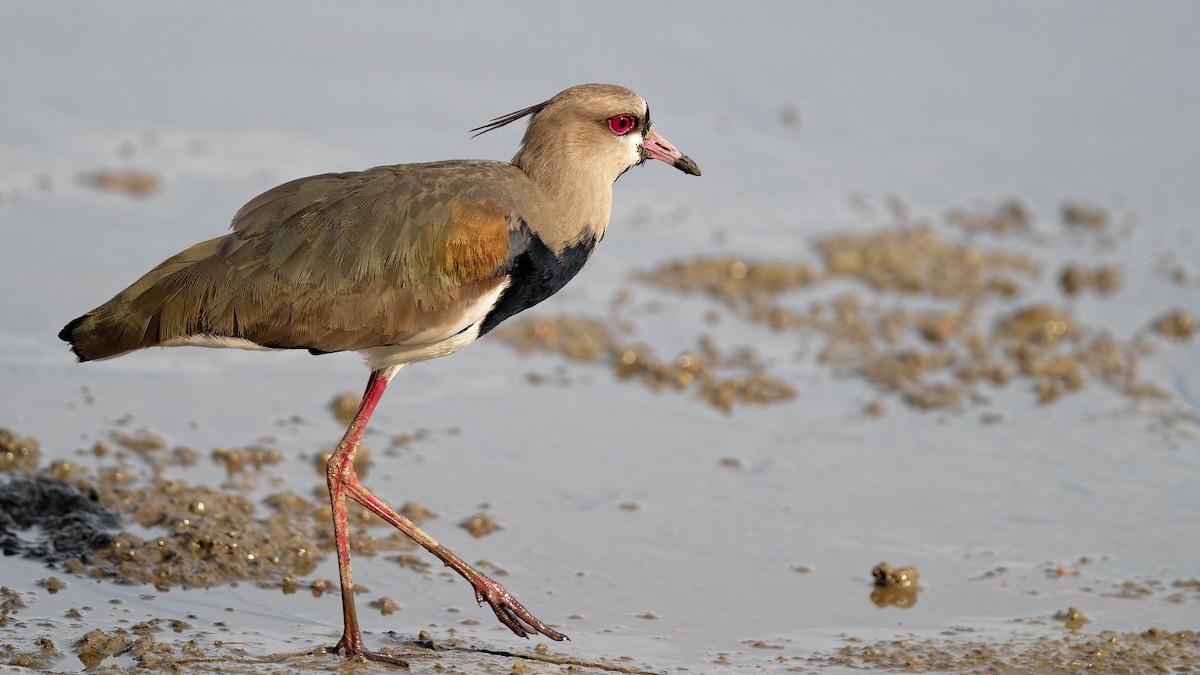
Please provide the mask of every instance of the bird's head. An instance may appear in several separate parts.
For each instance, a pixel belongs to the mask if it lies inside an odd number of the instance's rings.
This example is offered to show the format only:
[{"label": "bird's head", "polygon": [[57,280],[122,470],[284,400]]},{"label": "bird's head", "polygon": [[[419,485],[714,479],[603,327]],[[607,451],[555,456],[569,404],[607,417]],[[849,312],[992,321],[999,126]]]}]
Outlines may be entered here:
[{"label": "bird's head", "polygon": [[569,88],[544,102],[493,120],[488,124],[473,130],[478,135],[528,116],[530,120],[520,150],[512,161],[530,173],[539,173],[548,168],[580,170],[584,167],[599,172],[607,179],[614,180],[631,167],[652,159],[663,161],[688,174],[699,176],[700,170],[695,162],[678,151],[671,143],[656,133],[651,123],[648,106],[640,96],[625,87],[603,84],[586,84]]}]

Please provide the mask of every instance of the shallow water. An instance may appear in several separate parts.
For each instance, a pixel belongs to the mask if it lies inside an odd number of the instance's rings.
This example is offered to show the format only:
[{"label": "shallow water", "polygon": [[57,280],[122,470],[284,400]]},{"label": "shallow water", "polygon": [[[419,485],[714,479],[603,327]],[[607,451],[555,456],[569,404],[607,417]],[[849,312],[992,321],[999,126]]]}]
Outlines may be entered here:
[{"label": "shallow water", "polygon": [[[767,5],[734,22],[721,5],[659,4],[649,17],[631,8],[530,6],[491,17],[489,5],[242,8],[220,12],[139,2],[95,7],[48,2],[9,2],[0,12],[0,107],[0,381],[0,425],[40,441],[43,467],[56,458],[96,467],[117,462],[80,452],[118,431],[146,430],[199,452],[195,467],[167,467],[166,477],[219,487],[227,476],[210,451],[260,443],[283,450],[283,461],[246,475],[253,499],[285,488],[310,498],[321,481],[312,462],[342,434],[327,405],[339,393],[360,391],[366,375],[357,357],[176,349],[77,366],[54,336],[61,327],[185,245],[217,235],[247,198],[291,177],[391,162],[512,155],[519,135],[511,129],[468,140],[465,130],[584,80],[631,85],[652,103],[656,128],[703,167],[699,180],[654,165],[632,171],[616,184],[612,226],[586,271],[537,313],[588,315],[632,326],[622,337],[670,360],[709,334],[723,351],[751,345],[769,373],[795,386],[795,400],[722,412],[689,393],[656,392],[601,365],[517,353],[499,339],[484,340],[447,360],[407,368],[392,384],[367,432],[375,460],[364,483],[395,504],[413,500],[441,514],[427,529],[470,562],[485,558],[509,572],[501,581],[536,614],[572,636],[547,652],[587,665],[663,671],[837,670],[836,650],[899,637],[919,653],[977,640],[1012,649],[1072,635],[1054,615],[1076,606],[1091,620],[1074,635],[1200,628],[1197,552],[1200,374],[1198,343],[1154,337],[1148,326],[1172,308],[1200,314],[1200,241],[1195,232],[1200,13],[1192,4],[1122,5]],[[1170,393],[1168,401],[1136,401],[1095,381],[1041,406],[1031,379],[983,389],[988,401],[924,412],[817,358],[821,335],[773,331],[712,300],[637,283],[630,274],[672,259],[713,254],[820,264],[816,238],[897,227],[893,194],[945,240],[1029,254],[1043,266],[1015,298],[984,300],[978,323],[1036,301],[1069,310],[1085,329],[1154,345],[1136,375]],[[190,639],[203,656],[181,664],[192,671],[340,668],[340,660],[305,652],[334,642],[341,626],[336,594],[286,593],[246,582],[190,590],[124,585],[9,557],[0,562],[2,582],[25,602],[0,628],[0,641],[26,653],[48,636],[63,655],[44,664],[61,672],[82,669],[70,646],[86,633],[163,619],[155,638],[181,658]],[[474,650],[414,660],[412,669],[511,670],[512,659],[477,650],[535,652],[476,607],[463,581],[400,568],[384,554],[357,559],[355,577],[368,644],[402,648],[427,630],[433,640]],[[1032,236],[968,235],[944,222],[947,209],[993,204],[1018,198],[1034,213]],[[780,296],[796,309],[852,292],[866,305],[928,309],[941,301],[870,289],[853,279],[837,279]],[[871,568],[882,560],[919,569],[921,592],[907,609],[872,604]],[[1056,276],[1066,263],[1119,266],[1122,280],[1114,294],[1063,295]],[[161,184],[143,197],[98,189],[77,177],[101,169],[150,170]],[[1094,204],[1112,216],[1105,237],[1063,226],[1059,211],[1065,201]],[[504,528],[477,540],[456,524],[484,509]],[[389,455],[389,438],[422,429],[429,435]],[[336,578],[336,562],[326,553],[307,580]],[[386,595],[402,608],[384,617],[367,604]],[[68,585],[53,595],[35,582],[53,575]],[[1172,664],[1195,668],[1196,643]],[[145,480],[148,466],[130,454],[124,462]],[[132,666],[132,653],[101,665]]]}]

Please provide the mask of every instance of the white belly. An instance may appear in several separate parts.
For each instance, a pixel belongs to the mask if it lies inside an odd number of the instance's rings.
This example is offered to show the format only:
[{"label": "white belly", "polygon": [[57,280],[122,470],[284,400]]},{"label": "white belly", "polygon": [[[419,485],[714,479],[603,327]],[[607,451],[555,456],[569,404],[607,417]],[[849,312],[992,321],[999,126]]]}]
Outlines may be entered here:
[{"label": "white belly", "polygon": [[407,338],[403,343],[360,350],[369,368],[376,370],[398,366],[452,354],[478,338],[480,325],[508,285],[507,281],[474,302],[463,307],[461,319],[448,326],[428,329]]}]

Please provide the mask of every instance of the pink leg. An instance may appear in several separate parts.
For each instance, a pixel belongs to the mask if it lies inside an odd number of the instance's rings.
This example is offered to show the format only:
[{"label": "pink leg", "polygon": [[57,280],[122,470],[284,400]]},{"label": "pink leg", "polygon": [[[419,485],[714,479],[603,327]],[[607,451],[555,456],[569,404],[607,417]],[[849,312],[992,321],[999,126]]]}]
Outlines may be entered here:
[{"label": "pink leg", "polygon": [[439,543],[360,484],[353,469],[353,459],[367,423],[395,371],[378,370],[371,373],[361,404],[338,447],[327,463],[327,481],[332,506],[344,619],[344,634],[333,650],[344,650],[347,655],[358,655],[371,660],[399,664],[406,663],[397,657],[365,650],[361,636],[353,597],[346,496],[350,497],[397,528],[436,556],[472,584],[478,603],[487,602],[501,622],[520,637],[540,633],[554,640],[563,640],[567,637],[551,629],[531,614],[499,584],[479,572]]}]

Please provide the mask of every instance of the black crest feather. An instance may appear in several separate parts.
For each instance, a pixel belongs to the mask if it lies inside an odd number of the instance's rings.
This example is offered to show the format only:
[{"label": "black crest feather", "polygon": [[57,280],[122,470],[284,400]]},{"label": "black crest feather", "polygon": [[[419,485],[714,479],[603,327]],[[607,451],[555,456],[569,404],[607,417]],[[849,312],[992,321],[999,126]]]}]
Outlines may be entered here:
[{"label": "black crest feather", "polygon": [[535,114],[544,108],[550,101],[546,101],[512,113],[494,119],[483,125],[470,130],[473,133],[471,138],[499,128],[530,115]]}]

